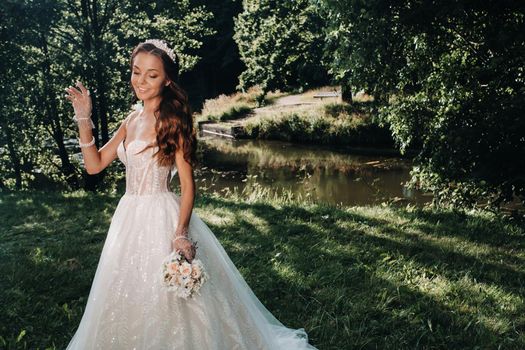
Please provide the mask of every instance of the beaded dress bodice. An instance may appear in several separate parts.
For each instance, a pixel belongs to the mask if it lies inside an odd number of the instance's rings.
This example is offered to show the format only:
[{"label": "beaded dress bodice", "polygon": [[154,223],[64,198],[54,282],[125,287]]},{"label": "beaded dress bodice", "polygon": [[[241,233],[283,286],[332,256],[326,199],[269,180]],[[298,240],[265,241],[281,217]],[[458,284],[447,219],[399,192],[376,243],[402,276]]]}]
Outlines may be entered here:
[{"label": "beaded dress bodice", "polygon": [[152,147],[141,153],[137,154],[150,143],[143,140],[137,139],[132,141],[125,147],[125,139],[120,143],[117,150],[118,159],[125,165],[126,171],[126,190],[125,194],[144,195],[171,191],[169,185],[173,177],[177,171],[175,164],[171,169],[166,166],[159,166],[156,159],[153,155],[159,147],[157,146]]}]

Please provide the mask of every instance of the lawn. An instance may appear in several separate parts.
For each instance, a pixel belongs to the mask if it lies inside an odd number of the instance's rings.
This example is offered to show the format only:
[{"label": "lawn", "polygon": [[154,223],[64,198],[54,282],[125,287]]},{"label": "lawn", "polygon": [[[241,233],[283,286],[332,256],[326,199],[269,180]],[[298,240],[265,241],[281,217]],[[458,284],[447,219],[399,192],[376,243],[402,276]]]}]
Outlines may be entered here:
[{"label": "lawn", "polygon": [[[338,207],[272,198],[243,199],[237,195],[199,194],[195,203],[195,211],[211,228],[258,297],[276,317],[289,327],[306,329],[312,344],[322,349],[525,349],[525,243],[525,226],[492,214],[476,212],[462,213],[390,206]],[[0,194],[0,299],[0,349],[64,349],[79,324],[111,217],[121,194],[21,192]]]}]

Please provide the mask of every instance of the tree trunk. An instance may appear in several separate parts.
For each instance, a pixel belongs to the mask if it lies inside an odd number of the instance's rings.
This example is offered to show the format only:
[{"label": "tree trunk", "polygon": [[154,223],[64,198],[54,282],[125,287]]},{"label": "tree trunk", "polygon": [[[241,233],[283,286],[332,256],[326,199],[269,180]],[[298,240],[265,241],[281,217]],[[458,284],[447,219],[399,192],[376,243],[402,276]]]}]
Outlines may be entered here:
[{"label": "tree trunk", "polygon": [[5,130],[7,139],[7,145],[11,162],[12,163],[15,175],[15,188],[19,191],[22,187],[22,179],[21,172],[22,174],[20,160],[17,154],[15,149],[13,137],[10,127],[3,122],[2,128]]},{"label": "tree trunk", "polygon": [[75,168],[70,161],[64,142],[64,136],[58,115],[58,108],[51,84],[52,86],[51,65],[49,59],[49,55],[46,38],[43,34],[41,40],[42,47],[45,57],[42,65],[43,79],[44,96],[47,96],[45,105],[46,113],[43,120],[47,121],[52,131],[52,136],[56,143],[58,148],[58,153],[61,160],[61,170],[64,175],[69,186],[73,189],[79,189],[79,180],[77,176]]},{"label": "tree trunk", "polygon": [[347,103],[352,104],[353,100],[352,99],[352,91],[350,86],[348,86],[346,82],[342,82],[344,83],[341,83],[341,97],[342,101]]}]

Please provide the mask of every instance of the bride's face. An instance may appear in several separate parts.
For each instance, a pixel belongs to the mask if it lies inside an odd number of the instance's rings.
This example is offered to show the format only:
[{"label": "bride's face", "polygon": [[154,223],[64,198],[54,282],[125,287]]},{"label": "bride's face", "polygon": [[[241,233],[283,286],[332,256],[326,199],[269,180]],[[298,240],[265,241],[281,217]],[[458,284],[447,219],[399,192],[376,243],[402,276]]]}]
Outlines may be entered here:
[{"label": "bride's face", "polygon": [[143,100],[147,100],[159,96],[161,93],[163,88],[168,82],[161,59],[154,55],[144,52],[140,52],[134,58],[132,71],[131,82],[138,99]]}]

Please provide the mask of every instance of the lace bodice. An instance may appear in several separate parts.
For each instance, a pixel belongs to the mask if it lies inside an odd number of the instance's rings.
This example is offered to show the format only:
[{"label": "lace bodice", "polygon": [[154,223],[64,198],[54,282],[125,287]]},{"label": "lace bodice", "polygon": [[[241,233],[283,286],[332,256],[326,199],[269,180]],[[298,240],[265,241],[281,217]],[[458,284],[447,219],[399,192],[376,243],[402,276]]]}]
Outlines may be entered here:
[{"label": "lace bodice", "polygon": [[120,143],[117,150],[118,159],[126,166],[126,194],[144,195],[170,191],[169,183],[177,171],[175,164],[171,169],[166,166],[159,166],[153,155],[159,147],[155,146],[139,154],[136,154],[147,146],[149,142],[143,140],[137,139],[132,141],[125,147],[125,139]]}]

